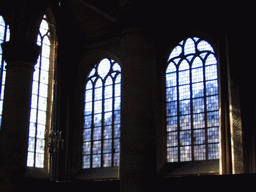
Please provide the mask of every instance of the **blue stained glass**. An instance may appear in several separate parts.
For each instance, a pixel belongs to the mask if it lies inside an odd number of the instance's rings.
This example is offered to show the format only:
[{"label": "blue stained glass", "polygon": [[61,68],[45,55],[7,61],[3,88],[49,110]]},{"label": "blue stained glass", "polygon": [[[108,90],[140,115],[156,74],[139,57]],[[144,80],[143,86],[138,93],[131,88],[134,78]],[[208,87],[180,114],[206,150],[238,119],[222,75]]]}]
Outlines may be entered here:
[{"label": "blue stained glass", "polygon": [[[218,159],[219,154],[218,149],[219,141],[219,122],[218,105],[219,101],[218,96],[218,87],[217,60],[214,54],[213,48],[208,42],[197,37],[193,37],[180,42],[179,45],[174,48],[168,59],[169,64],[166,70],[166,110],[167,142],[167,161],[172,162],[198,160]],[[177,135],[179,135],[179,143],[177,140]],[[206,135],[208,135],[208,139],[206,142]],[[177,75],[178,77],[178,88],[177,85]],[[176,66],[178,66],[178,70],[177,72]],[[191,129],[193,129],[193,133],[192,135]],[[207,151],[209,155],[206,157]],[[208,149],[206,147],[208,143]],[[194,154],[192,155],[192,150]]]},{"label": "blue stained glass", "polygon": [[110,153],[106,154],[103,154],[103,163],[104,161],[103,166],[104,167],[110,167],[112,162],[112,154]]},{"label": "blue stained glass", "polygon": [[192,83],[195,83],[203,81],[203,68],[202,67],[198,68],[192,69]]},{"label": "blue stained glass", "polygon": [[113,102],[112,98],[105,100],[104,105],[104,110],[105,112],[110,111],[112,111],[112,100]]},{"label": "blue stained glass", "polygon": [[191,115],[183,115],[185,116],[180,116],[180,130],[187,130],[191,129]]},{"label": "blue stained glass", "polygon": [[189,84],[190,83],[190,79],[189,70],[185,70],[187,71],[180,71],[179,74],[179,85]]},{"label": "blue stained glass", "polygon": [[102,98],[102,87],[98,88],[95,89],[94,98],[95,101],[103,99]]},{"label": "blue stained glass", "polygon": [[115,84],[115,97],[117,97],[121,95],[121,84],[119,83],[120,84]]},{"label": "blue stained glass", "polygon": [[93,158],[93,163],[92,167],[94,168],[98,168],[101,167],[101,155],[93,155],[92,158],[93,156],[92,160]]},{"label": "blue stained glass", "polygon": [[116,139],[114,139],[114,152],[116,153],[120,151],[120,139],[118,138]]},{"label": "blue stained glass", "polygon": [[[0,26],[5,26],[5,22],[3,17],[0,15]],[[2,37],[1,35],[0,37]]]},{"label": "blue stained glass", "polygon": [[177,81],[176,77],[177,79],[176,73],[170,73],[166,75],[166,87],[170,87],[175,86],[177,85]]},{"label": "blue stained glass", "polygon": [[108,73],[109,73],[111,65],[109,60],[108,59],[104,59],[102,60],[101,61],[98,66],[98,72],[99,76],[103,77],[102,78],[103,80]]},{"label": "blue stained glass", "polygon": [[183,146],[185,147],[180,147],[180,161],[182,162],[187,161],[191,161],[192,159],[192,157],[191,146]]},{"label": "blue stained glass", "polygon": [[188,70],[189,68],[189,62],[188,64],[187,60],[183,60],[180,65],[178,70],[180,71],[184,70]]},{"label": "blue stained glass", "polygon": [[93,142],[93,154],[100,154],[101,152],[101,141],[97,141]]},{"label": "blue stained glass", "polygon": [[190,85],[186,85],[184,86],[179,86],[179,98],[180,100],[189,99],[190,97]]},{"label": "blue stained glass", "polygon": [[202,97],[204,96],[204,86],[203,81],[202,83],[198,83],[192,84],[192,96],[193,98]]},{"label": "blue stained glass", "polygon": [[182,52],[182,47],[180,46],[176,46],[172,52],[171,53],[169,57],[168,61],[173,58],[176,57],[178,57]]},{"label": "blue stained glass", "polygon": [[101,113],[102,111],[102,100],[98,100],[100,101],[95,101],[94,104],[94,113]]},{"label": "blue stained glass", "polygon": [[206,94],[207,96],[211,95],[215,95],[218,94],[218,84],[217,80],[213,80],[215,81],[210,81],[206,82]]},{"label": "blue stained glass", "polygon": [[104,138],[102,139],[111,139],[112,137],[112,126],[105,126],[104,129]]},{"label": "blue stained glass", "polygon": [[209,51],[213,53],[214,53],[214,51],[212,47],[207,41],[203,40],[202,40],[198,43],[197,48],[199,51]]},{"label": "blue stained glass", "polygon": [[220,126],[219,125],[219,115],[218,111],[213,111],[215,112],[208,112],[207,115],[207,123],[208,127]]},{"label": "blue stained glass", "polygon": [[107,98],[111,98],[113,95],[112,89],[113,87],[111,84],[110,86],[106,86],[105,89],[105,100]]},{"label": "blue stained glass", "polygon": [[83,154],[85,155],[87,155],[91,154],[91,142],[84,142],[83,145]]},{"label": "blue stained glass", "polygon": [[200,113],[204,112],[204,98],[196,98],[198,99],[193,99],[193,113]]},{"label": "blue stained glass", "polygon": [[194,146],[194,159],[197,161],[202,160],[206,160],[206,149],[205,145],[199,145],[197,146],[198,145]]},{"label": "blue stained glass", "polygon": [[108,76],[105,82],[105,86],[110,85],[114,84],[113,83],[113,81],[111,77],[111,76]]},{"label": "blue stained glass", "polygon": [[84,129],[83,132],[83,140],[86,141],[90,141],[91,139],[91,129]]},{"label": "blue stained glass", "polygon": [[183,115],[190,114],[191,113],[190,100],[183,100],[179,102],[179,108],[180,110],[179,115]]},{"label": "blue stained glass", "polygon": [[113,71],[116,71],[121,72],[121,68],[119,64],[117,63],[116,62],[113,66]]},{"label": "blue stained glass", "polygon": [[172,88],[167,88],[166,91],[166,101],[168,102],[172,101],[176,101],[177,99],[177,87],[170,87]]},{"label": "blue stained glass", "polygon": [[177,162],[178,160],[178,147],[173,147],[175,148],[167,148],[167,161],[170,162]]},{"label": "blue stained glass", "polygon": [[91,156],[89,155],[85,155],[87,156],[83,156],[83,167],[82,165],[83,169],[87,169],[90,168],[90,162]]},{"label": "blue stained glass", "polygon": [[115,124],[119,124],[120,122],[120,111],[115,111],[114,114],[115,114],[114,121]]},{"label": "blue stained glass", "polygon": [[110,139],[108,140],[104,140],[103,143],[103,153],[111,153],[112,151],[112,140]]},{"label": "blue stained glass", "polygon": [[114,124],[114,138],[116,138],[120,137],[120,124],[116,124],[115,126]]},{"label": "blue stained glass", "polygon": [[194,129],[200,128],[204,128],[205,126],[205,117],[204,113],[200,113],[198,114],[193,114],[193,121]]},{"label": "blue stained glass", "polygon": [[40,25],[39,32],[40,30],[40,34],[44,34],[43,35],[47,33],[48,31],[48,25],[47,21],[43,19]]},{"label": "blue stained glass", "polygon": [[102,114],[95,114],[94,117],[93,124],[94,122],[94,127],[98,127],[101,126],[102,118]]},{"label": "blue stained glass", "polygon": [[176,72],[176,67],[174,63],[172,61],[168,66],[166,72],[166,73],[175,72]]},{"label": "blue stained glass", "polygon": [[205,62],[206,67],[208,65],[216,65],[217,64],[217,60],[215,56],[212,54],[210,54],[207,58]]},{"label": "blue stained glass", "polygon": [[101,138],[101,127],[97,128],[94,128],[93,133],[93,140],[100,140]]},{"label": "blue stained glass", "polygon": [[102,82],[100,78],[98,78],[95,85],[95,88],[101,88],[102,86]]},{"label": "blue stained glass", "polygon": [[185,43],[184,48],[184,55],[193,54],[195,54],[196,50],[195,49],[195,45],[194,41],[190,38],[188,38]]},{"label": "blue stained glass", "polygon": [[36,153],[44,153],[44,139],[38,138],[37,137],[36,149]]},{"label": "blue stained glass", "polygon": [[112,123],[112,113],[114,112],[110,111],[112,112],[105,113],[104,116],[104,125],[111,125]]},{"label": "blue stained glass", "polygon": [[213,127],[215,128],[209,128],[208,131],[208,143],[218,143],[219,141],[219,128],[217,127]]},{"label": "blue stained glass", "polygon": [[115,168],[117,166],[119,166],[119,153],[114,153],[114,164]]},{"label": "blue stained glass", "polygon": [[[92,165],[88,162],[83,162],[83,169],[92,168],[104,167],[119,166],[119,147],[120,143],[114,138],[120,137],[120,125],[121,83],[121,74],[117,74],[121,71],[120,65],[113,60],[105,59],[101,60],[99,64],[95,65],[91,72],[89,74],[88,81],[85,92],[85,109],[84,142],[93,140],[93,144],[89,146],[91,151],[92,149],[93,154],[83,154],[84,156],[83,161],[90,161],[90,157],[92,160]],[[112,161],[112,155],[115,151],[113,163]],[[91,138],[91,134],[93,134],[93,138]],[[114,149],[112,150],[113,145],[114,145]],[[91,120],[93,116],[93,122]],[[92,110],[90,109],[94,106]],[[93,83],[92,85],[91,80]]]},{"label": "blue stained glass", "polygon": [[219,106],[218,108],[218,95],[214,96],[211,96],[206,98],[207,110],[208,111],[214,111],[218,110]]},{"label": "blue stained glass", "polygon": [[171,132],[167,134],[167,147],[173,147],[178,146],[178,132]]},{"label": "blue stained glass", "polygon": [[114,110],[120,110],[121,108],[121,97],[115,97],[114,103],[115,101]]},{"label": "blue stained glass", "polygon": [[121,83],[121,74],[120,74],[116,77],[115,81],[116,85],[118,83]]},{"label": "blue stained glass", "polygon": [[200,129],[198,130],[194,130],[194,135],[193,133],[194,140],[194,144],[197,144],[195,145],[200,144],[205,144],[205,129]]},{"label": "blue stained glass", "polygon": [[93,76],[94,74],[95,76],[96,69],[94,67],[90,72],[88,76],[88,78]]},{"label": "blue stained glass", "polygon": [[171,103],[167,103],[167,116],[176,116],[177,114],[177,102],[169,102]]},{"label": "blue stained glass", "polygon": [[219,143],[215,144],[209,144],[208,147],[208,159],[211,159],[209,160],[214,159],[218,159],[219,157]]},{"label": "blue stained glass", "polygon": [[206,78],[205,76],[207,82],[209,80],[217,79],[217,66],[215,65],[209,65],[211,66],[206,66],[205,68]]},{"label": "blue stained glass", "polygon": [[178,119],[176,115],[175,117],[171,117],[167,118],[167,132],[173,131],[177,131],[178,123]]}]

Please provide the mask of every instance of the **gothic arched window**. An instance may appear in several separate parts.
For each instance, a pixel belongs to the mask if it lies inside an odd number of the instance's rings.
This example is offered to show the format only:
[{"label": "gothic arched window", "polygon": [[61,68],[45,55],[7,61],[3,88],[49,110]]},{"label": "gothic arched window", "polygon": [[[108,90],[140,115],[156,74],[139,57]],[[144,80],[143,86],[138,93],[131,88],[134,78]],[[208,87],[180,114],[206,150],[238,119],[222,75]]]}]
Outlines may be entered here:
[{"label": "gothic arched window", "polygon": [[93,68],[90,72],[86,80],[85,93],[84,121],[83,132],[83,161],[82,169],[105,167],[112,167],[119,166],[120,131],[120,115],[121,93],[121,69],[119,64],[113,59],[104,58],[97,64]]},{"label": "gothic arched window", "polygon": [[219,158],[219,107],[218,82],[217,61],[213,47],[206,41],[196,37],[192,37],[182,41],[175,47],[169,56],[168,61],[168,65],[166,71],[166,106],[167,148],[167,162],[182,162],[187,161],[210,160]]},{"label": "gothic arched window", "polygon": [[40,24],[39,33],[37,37],[37,44],[41,47],[41,51],[38,58],[33,76],[30,117],[29,136],[28,152],[27,161],[27,166],[29,167],[44,168],[45,162],[45,131],[49,129],[51,122],[52,101],[53,73],[53,69],[55,50],[54,43],[53,30],[49,30],[51,29],[46,16],[44,16]]},{"label": "gothic arched window", "polygon": [[[4,91],[5,83],[6,71],[5,69],[6,63],[2,58],[2,49],[1,44],[5,42],[9,41],[10,35],[9,25],[6,25],[4,20],[2,16],[0,14],[0,86],[1,84],[0,89],[0,125],[1,125],[2,119],[2,111],[3,107]],[[1,129],[1,127],[0,126],[0,131]]]}]

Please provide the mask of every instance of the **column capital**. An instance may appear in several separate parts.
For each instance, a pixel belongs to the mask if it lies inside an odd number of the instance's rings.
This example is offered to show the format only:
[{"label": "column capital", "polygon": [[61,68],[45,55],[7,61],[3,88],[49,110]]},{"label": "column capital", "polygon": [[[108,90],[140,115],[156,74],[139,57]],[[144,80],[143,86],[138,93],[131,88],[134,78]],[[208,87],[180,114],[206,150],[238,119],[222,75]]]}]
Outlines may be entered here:
[{"label": "column capital", "polygon": [[27,41],[23,40],[16,40],[12,41],[6,42],[2,44],[3,54],[3,58],[7,63],[19,61],[21,62],[35,64],[37,61],[40,50],[40,46],[39,46],[35,44],[34,45]]}]

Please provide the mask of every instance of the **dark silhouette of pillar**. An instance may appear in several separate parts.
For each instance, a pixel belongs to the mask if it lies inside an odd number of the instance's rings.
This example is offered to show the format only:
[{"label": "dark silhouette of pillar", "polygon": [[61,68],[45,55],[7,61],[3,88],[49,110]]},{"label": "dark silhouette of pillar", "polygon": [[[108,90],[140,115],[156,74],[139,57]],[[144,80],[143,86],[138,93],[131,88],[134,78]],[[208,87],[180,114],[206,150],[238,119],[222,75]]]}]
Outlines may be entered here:
[{"label": "dark silhouette of pillar", "polygon": [[148,191],[152,190],[156,181],[156,145],[155,114],[156,68],[154,45],[151,39],[144,35],[142,29],[136,27],[123,30],[121,41],[122,51],[122,98],[121,121],[121,142],[120,165],[120,191],[124,192],[139,191]]},{"label": "dark silhouette of pillar", "polygon": [[4,98],[1,133],[0,135],[1,173],[1,183],[3,183],[4,191],[12,191],[22,186],[22,181],[25,177],[27,156],[28,140],[28,133],[30,112],[31,94],[34,66],[37,60],[39,52],[39,46],[30,44],[29,42],[21,40],[15,40],[2,44],[3,52],[3,57],[7,63],[6,70],[6,78],[4,94]]}]

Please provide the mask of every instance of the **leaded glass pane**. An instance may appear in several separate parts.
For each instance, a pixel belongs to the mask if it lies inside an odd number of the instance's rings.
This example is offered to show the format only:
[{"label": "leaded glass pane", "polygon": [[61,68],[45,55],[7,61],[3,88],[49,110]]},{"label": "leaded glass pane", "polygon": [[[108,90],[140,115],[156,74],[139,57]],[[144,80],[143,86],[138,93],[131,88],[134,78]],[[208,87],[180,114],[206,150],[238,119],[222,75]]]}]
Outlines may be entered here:
[{"label": "leaded glass pane", "polygon": [[[180,42],[179,45],[174,48],[168,59],[169,63],[166,70],[166,119],[167,141],[167,162],[176,162],[213,159],[218,158],[219,132],[219,119],[218,108],[219,104],[218,91],[218,85],[217,62],[212,46],[206,41],[196,37],[192,37]],[[205,157],[207,153],[209,157]]]},{"label": "leaded glass pane", "polygon": [[189,37],[186,41],[184,48],[184,55],[193,54],[195,54],[196,50],[195,49],[195,45],[194,41],[190,38]]},{"label": "leaded glass pane", "polygon": [[[105,167],[119,166],[119,148],[120,126],[121,82],[121,69],[118,63],[111,59],[106,58],[101,60],[98,64],[96,64],[87,77],[87,81],[85,89],[85,100],[84,119],[85,117],[83,136],[84,145],[83,146],[83,169]],[[92,145],[87,142],[92,140]],[[84,162],[85,161],[92,161],[92,165],[90,162]]]}]

